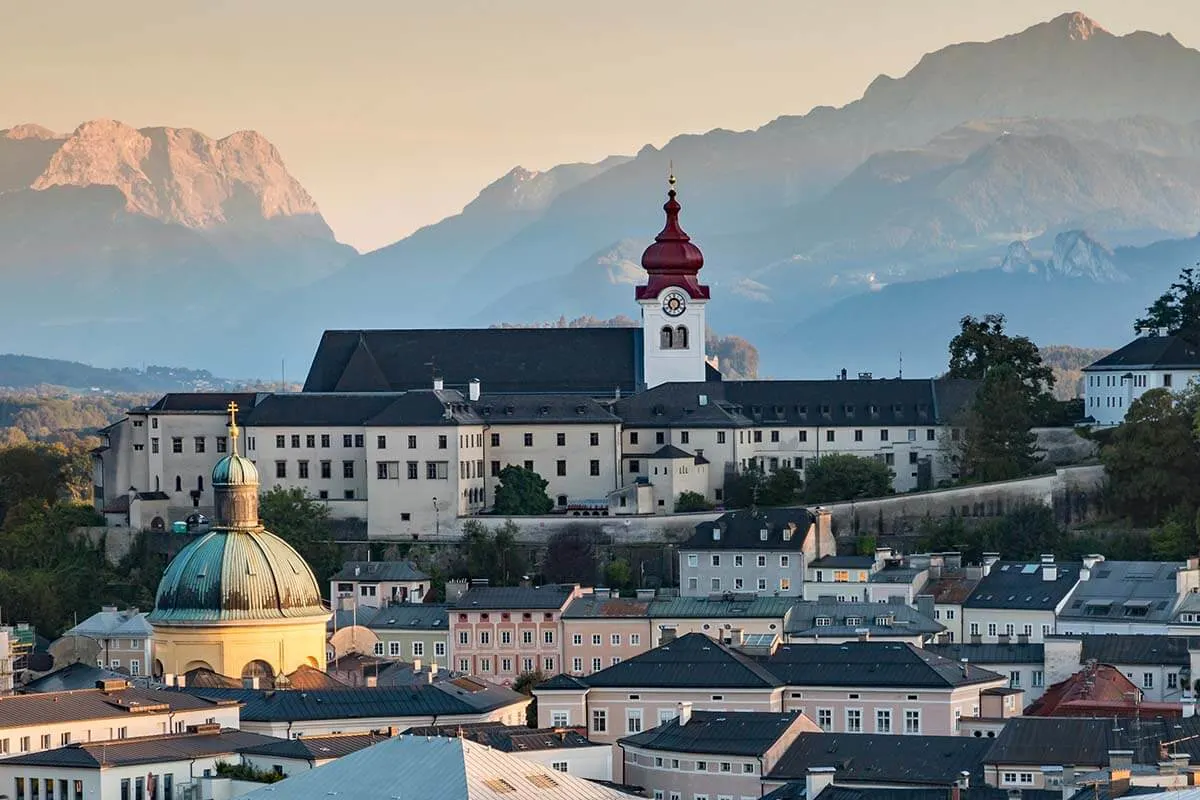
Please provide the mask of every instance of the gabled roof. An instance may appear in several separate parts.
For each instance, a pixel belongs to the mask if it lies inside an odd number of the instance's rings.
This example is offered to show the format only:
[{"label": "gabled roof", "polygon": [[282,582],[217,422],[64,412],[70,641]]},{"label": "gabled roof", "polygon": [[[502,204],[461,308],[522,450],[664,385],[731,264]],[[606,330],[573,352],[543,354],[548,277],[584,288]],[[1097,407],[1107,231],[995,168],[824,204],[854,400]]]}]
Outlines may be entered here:
[{"label": "gabled roof", "polygon": [[582,619],[595,618],[616,619],[620,618],[641,619],[648,619],[652,600],[644,600],[625,598],[613,598],[605,594],[588,593],[572,600],[562,614],[562,619]]},{"label": "gabled roof", "polygon": [[563,673],[560,673],[534,687],[539,690],[565,690],[569,691],[584,690],[588,689],[588,684],[580,678]]},{"label": "gabled roof", "polygon": [[1176,562],[1099,561],[1091,568],[1089,578],[1078,582],[1060,613],[1060,618],[1090,619],[1118,619],[1125,623],[1159,623],[1169,620],[1179,597],[1176,582],[1176,573],[1184,564]]},{"label": "gabled roof", "polygon": [[251,748],[280,742],[276,738],[234,729],[222,729],[203,733],[159,734],[142,737],[74,744],[51,750],[20,755],[5,760],[6,765],[82,768],[116,767],[193,759],[245,752]]},{"label": "gabled roof", "polygon": [[1186,666],[1190,664],[1189,649],[1200,649],[1200,637],[1183,637],[1152,634],[1085,634],[1050,638],[1068,638],[1081,640],[1081,662],[1093,660],[1103,664],[1119,665],[1143,665],[1152,666],[1167,665]]},{"label": "gabled roof", "polygon": [[346,561],[340,570],[331,576],[330,581],[387,582],[405,582],[428,581],[430,576],[422,571],[410,560],[401,560],[397,561]]},{"label": "gabled roof", "polygon": [[1138,368],[1147,369],[1200,369],[1200,348],[1179,336],[1160,336],[1150,335],[1137,338],[1128,344],[1085,367],[1083,371],[1102,371]]},{"label": "gabled roof", "polygon": [[964,608],[990,608],[1020,610],[1054,610],[1079,580],[1080,564],[1055,564],[1056,578],[1052,581],[1044,580],[1042,565],[1037,562],[998,562],[993,564],[988,575],[984,576],[969,597],[962,604]]},{"label": "gabled roof", "polygon": [[248,392],[212,392],[180,393],[167,393],[145,411],[155,413],[209,413],[226,414],[229,402],[236,402],[240,410],[250,410],[262,395]]},{"label": "gabled roof", "polygon": [[[715,520],[703,522],[696,525],[694,534],[684,543],[679,546],[680,552],[695,551],[726,550],[776,551],[797,552],[801,551],[810,527],[815,521],[815,516],[806,508],[773,508],[769,509],[741,510],[727,512]],[[719,531],[719,538],[714,538],[714,531]],[[761,534],[766,530],[765,541]]]},{"label": "gabled roof", "polygon": [[472,610],[539,609],[548,611],[562,608],[574,591],[574,585],[564,584],[550,584],[539,587],[506,587],[474,586],[470,588],[452,605],[452,609],[457,611]]},{"label": "gabled roof", "polygon": [[136,609],[117,610],[112,608],[106,608],[89,617],[68,630],[63,635],[78,635],[93,638],[110,638],[117,636],[124,638],[145,638],[152,635],[153,629],[146,620],[146,614]]},{"label": "gabled roof", "polygon": [[500,686],[463,679],[456,679],[399,688],[389,687],[329,689],[311,691],[202,688],[184,690],[206,698],[235,700],[245,704],[240,715],[243,721],[265,722],[443,715],[464,715],[502,708],[527,700],[524,696]]},{"label": "gabled roof", "polygon": [[[588,676],[572,678],[588,687],[671,688],[771,688],[781,685],[780,681],[760,664],[701,633],[691,633]],[[564,686],[542,684],[541,688],[569,688]]]},{"label": "gabled roof", "polygon": [[245,427],[289,427],[296,428],[319,427],[358,427],[385,409],[401,395],[395,394],[366,394],[344,393],[333,394],[277,393],[265,396],[258,405],[240,415],[239,422]]},{"label": "gabled roof", "polygon": [[961,570],[948,575],[945,571],[940,578],[931,578],[920,593],[930,595],[934,598],[934,604],[960,605],[968,598],[978,585],[981,579],[970,574],[966,570]]},{"label": "gabled roof", "polygon": [[674,619],[685,618],[698,619],[739,618],[778,619],[782,621],[796,602],[793,597],[773,597],[744,593],[709,597],[676,597],[656,599],[650,602],[649,617],[653,619]]},{"label": "gabled roof", "polygon": [[[788,635],[805,637],[840,635],[833,631],[839,628],[848,630],[851,636],[856,630],[865,629],[873,636],[896,636],[931,635],[945,631],[945,626],[921,614],[910,606],[896,603],[842,602],[832,601],[794,601],[784,630]],[[818,619],[824,624],[818,625]],[[886,622],[880,623],[882,617]]]},{"label": "gabled roof", "polygon": [[461,737],[507,753],[517,753],[599,746],[608,747],[604,744],[595,744],[577,731],[552,728],[533,729],[523,726],[507,726],[498,722],[484,722],[461,725],[422,726],[410,728],[405,734],[423,736]]},{"label": "gabled roof", "polygon": [[1006,644],[953,642],[942,644],[928,644],[925,649],[950,660],[960,662],[965,659],[968,663],[987,664],[1016,664],[1020,663],[1041,664],[1045,662],[1044,645],[1039,643],[1012,643]]},{"label": "gabled roof", "polygon": [[590,397],[577,394],[543,393],[534,394],[494,393],[488,392],[471,404],[481,419],[495,425],[508,424],[556,422],[562,424],[616,424],[621,421],[605,407]]},{"label": "gabled roof", "polygon": [[244,748],[241,752],[249,754],[318,761],[339,758],[386,740],[391,737],[384,734],[340,734],[325,736],[305,736],[288,739],[274,739]]},{"label": "gabled roof", "polygon": [[95,688],[98,681],[109,680],[128,680],[130,676],[89,664],[78,662],[68,665],[28,683],[21,687],[21,692],[25,694],[84,690]]},{"label": "gabled roof", "polygon": [[378,413],[366,420],[365,425],[376,427],[394,427],[475,424],[481,422],[475,411],[460,392],[453,390],[413,389],[402,394]]},{"label": "gabled roof", "polygon": [[[163,714],[174,711],[207,709],[218,705],[217,701],[160,689],[127,687],[109,691],[98,689],[58,692],[48,692],[0,697],[0,728],[128,717],[132,713],[144,714],[154,709]],[[222,701],[220,705],[232,705]]]},{"label": "gabled roof", "polygon": [[656,460],[694,459],[695,455],[676,446],[667,444],[663,446],[654,452],[649,454],[634,454],[634,457]]},{"label": "gabled roof", "polygon": [[1157,764],[1159,759],[1159,742],[1175,741],[1170,752],[1190,755],[1193,762],[1200,760],[1200,738],[1188,738],[1200,736],[1200,717],[1143,718],[1135,726],[1132,720],[1123,719],[1114,724],[1113,718],[1043,717],[1022,716],[1010,719],[997,737],[986,759],[986,764],[1007,765],[1074,765],[1079,767],[1108,765],[1109,750],[1133,750],[1135,764]]},{"label": "gabled roof", "polygon": [[448,608],[447,604],[421,603],[402,603],[382,607],[365,619],[360,615],[359,624],[375,630],[448,630]]},{"label": "gabled roof", "polygon": [[1096,716],[1098,707],[1111,712],[1113,708],[1127,708],[1131,712],[1135,712],[1139,703],[1135,698],[1140,698],[1140,690],[1131,680],[1114,667],[1104,664],[1089,665],[1062,681],[1051,686],[1023,712],[1027,716],[1054,717],[1077,716]]},{"label": "gabled roof", "polygon": [[620,744],[648,750],[735,756],[760,756],[767,752],[788,730],[801,715],[797,711],[783,713],[716,711],[693,711],[687,724],[681,725],[677,717],[653,729],[619,739]]},{"label": "gabled roof", "polygon": [[300,772],[280,782],[254,791],[244,797],[248,800],[326,800],[330,796],[369,798],[411,797],[444,800],[618,800],[627,800],[629,795],[465,739],[404,735],[386,740],[316,769]]},{"label": "gabled roof", "polygon": [[641,328],[491,329],[391,330],[329,330],[322,337],[304,385],[304,392],[355,391],[359,392],[400,391],[429,387],[434,370],[444,377],[446,387],[464,388],[473,379],[479,379],[485,392],[554,392],[604,396],[637,391],[641,380]]},{"label": "gabled roof", "polygon": [[976,666],[952,661],[905,642],[855,642],[840,644],[805,644],[783,645],[761,663],[784,684],[791,686],[833,686],[946,689],[1005,680],[1004,676]]},{"label": "gabled roof", "polygon": [[805,780],[809,767],[835,767],[835,781],[842,783],[887,784],[948,787],[958,781],[964,771],[972,775],[972,785],[981,782],[984,759],[995,740],[961,736],[905,736],[889,734],[801,733],[768,774],[768,780]]}]

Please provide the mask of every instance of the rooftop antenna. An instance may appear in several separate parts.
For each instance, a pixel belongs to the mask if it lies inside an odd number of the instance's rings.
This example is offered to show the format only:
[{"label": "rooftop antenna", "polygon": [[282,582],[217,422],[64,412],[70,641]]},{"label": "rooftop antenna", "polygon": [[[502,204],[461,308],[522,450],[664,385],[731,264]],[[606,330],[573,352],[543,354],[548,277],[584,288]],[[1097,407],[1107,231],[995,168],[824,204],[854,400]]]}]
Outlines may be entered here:
[{"label": "rooftop antenna", "polygon": [[281,359],[281,377],[280,392],[286,392],[287,383],[286,382],[286,378],[285,359]]},{"label": "rooftop antenna", "polygon": [[899,353],[899,378],[903,380],[903,354],[901,350]]}]

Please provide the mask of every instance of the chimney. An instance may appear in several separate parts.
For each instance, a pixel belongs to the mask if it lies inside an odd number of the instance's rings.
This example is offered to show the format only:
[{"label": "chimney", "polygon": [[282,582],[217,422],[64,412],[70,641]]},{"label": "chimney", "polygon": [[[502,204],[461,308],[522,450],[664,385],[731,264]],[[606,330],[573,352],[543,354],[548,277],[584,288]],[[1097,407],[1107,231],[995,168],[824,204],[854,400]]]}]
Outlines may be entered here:
[{"label": "chimney", "polygon": [[354,573],[355,577],[359,577],[361,574],[361,566],[357,565],[356,565],[354,569]]},{"label": "chimney", "polygon": [[1022,790],[1018,788],[1011,788],[1007,790],[1007,796],[1008,800],[1021,800],[1022,796]]},{"label": "chimney", "polygon": [[1111,770],[1131,770],[1133,765],[1133,750],[1109,750],[1108,755],[1109,761],[1108,765]]},{"label": "chimney", "polygon": [[438,376],[433,378],[433,391],[442,391],[444,388],[444,382],[442,377]]},{"label": "chimney", "polygon": [[387,734],[389,738],[393,738],[401,734],[401,728],[397,726],[389,726],[387,730]]},{"label": "chimney", "polygon": [[783,532],[783,542],[790,542],[794,536],[797,526],[795,522],[788,521],[785,526]]},{"label": "chimney", "polygon": [[367,675],[369,676],[364,676],[365,686],[367,688],[376,688],[378,684],[378,675]]},{"label": "chimney", "polygon": [[1044,581],[1055,581],[1058,577],[1053,554],[1043,554],[1041,558],[1042,576]]},{"label": "chimney", "polygon": [[431,683],[438,673],[439,669],[437,662],[432,662],[429,666],[429,674]]},{"label": "chimney", "polygon": [[712,537],[713,541],[720,541],[721,537],[721,530],[719,525],[714,524],[712,531]]},{"label": "chimney", "polygon": [[422,668],[422,660],[419,658],[413,658],[413,669],[414,673],[419,673]]},{"label": "chimney", "polygon": [[[826,555],[836,555],[835,541],[832,529],[832,513],[828,508],[820,507],[815,510],[816,522],[815,553],[814,560],[821,558]],[[825,549],[822,544],[823,540],[830,543],[830,547]],[[825,553],[826,549],[830,551]]]},{"label": "chimney", "polygon": [[833,783],[835,772],[835,767],[809,767],[807,771],[806,780],[806,790],[805,797],[809,800],[814,800],[820,795],[822,791]]},{"label": "chimney", "polygon": [[698,405],[702,407],[707,406],[708,402],[708,396],[705,394],[698,394]]},{"label": "chimney", "polygon": [[679,724],[680,727],[686,726],[690,720],[692,715],[693,704],[690,702],[681,702],[677,704]]},{"label": "chimney", "polygon": [[861,642],[865,642],[869,641],[870,637],[869,629],[865,628],[860,628],[855,630],[857,641]]},{"label": "chimney", "polygon": [[987,577],[990,573],[992,566],[1000,560],[1000,554],[996,552],[983,552],[982,571],[983,577]]},{"label": "chimney", "polygon": [[479,378],[474,378],[469,381],[468,388],[468,399],[472,402],[478,401],[480,399],[481,389],[481,384]]}]

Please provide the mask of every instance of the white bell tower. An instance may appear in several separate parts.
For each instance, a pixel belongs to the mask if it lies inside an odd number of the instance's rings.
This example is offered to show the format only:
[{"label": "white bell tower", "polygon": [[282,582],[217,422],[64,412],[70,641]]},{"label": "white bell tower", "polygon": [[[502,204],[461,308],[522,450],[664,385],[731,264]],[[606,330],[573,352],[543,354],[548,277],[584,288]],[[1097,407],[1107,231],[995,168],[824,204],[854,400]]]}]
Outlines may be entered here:
[{"label": "white bell tower", "polygon": [[643,335],[643,379],[647,389],[669,382],[703,382],[706,377],[705,344],[705,307],[710,297],[709,288],[698,281],[698,271],[703,267],[703,254],[679,225],[680,204],[676,200],[675,180],[673,174],[669,180],[668,202],[663,207],[667,217],[665,227],[642,255],[642,265],[648,276],[647,283],[636,288],[636,298],[641,308]]}]

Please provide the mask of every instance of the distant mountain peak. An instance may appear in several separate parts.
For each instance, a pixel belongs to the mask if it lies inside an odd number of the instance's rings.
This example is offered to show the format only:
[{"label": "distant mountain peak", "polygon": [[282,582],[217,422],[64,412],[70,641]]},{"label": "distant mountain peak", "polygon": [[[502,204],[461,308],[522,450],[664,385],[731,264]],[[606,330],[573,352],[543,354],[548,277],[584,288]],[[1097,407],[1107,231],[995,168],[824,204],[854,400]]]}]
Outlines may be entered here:
[{"label": "distant mountain peak", "polygon": [[1098,33],[1104,34],[1109,33],[1083,13],[1076,11],[1062,14],[1046,24],[1053,29],[1058,29],[1063,31],[1068,39],[1074,41],[1086,41]]},{"label": "distant mountain peak", "polygon": [[8,129],[0,130],[0,137],[15,140],[31,139],[46,140],[51,140],[61,138],[57,133],[43,126],[33,123],[20,124]]}]

